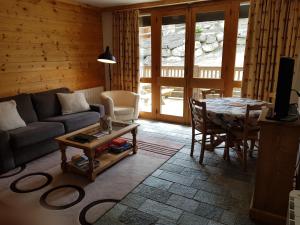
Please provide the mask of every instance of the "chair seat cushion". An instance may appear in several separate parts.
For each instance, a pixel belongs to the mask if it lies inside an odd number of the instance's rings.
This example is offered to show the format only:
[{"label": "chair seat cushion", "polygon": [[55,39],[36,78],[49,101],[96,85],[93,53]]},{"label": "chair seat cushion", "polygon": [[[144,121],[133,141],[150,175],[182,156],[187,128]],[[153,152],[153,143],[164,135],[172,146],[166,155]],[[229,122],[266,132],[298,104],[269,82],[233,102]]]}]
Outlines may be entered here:
[{"label": "chair seat cushion", "polygon": [[64,128],[62,124],[61,123],[51,122],[34,122],[29,124],[25,127],[19,128],[12,130],[8,131],[9,134],[11,139],[11,143],[14,148],[20,148],[34,144],[51,139],[53,138],[64,134]]},{"label": "chair seat cushion", "polygon": [[134,108],[132,107],[116,107],[115,105],[114,110],[114,114],[118,116],[119,115],[130,115],[134,113]]},{"label": "chair seat cushion", "polygon": [[66,115],[58,116],[45,119],[45,121],[56,122],[60,122],[64,124],[65,129],[67,133],[83,128],[90,125],[94,124],[99,121],[100,115],[100,114],[96,112],[92,112],[88,111],[90,112],[85,112],[77,113]]}]

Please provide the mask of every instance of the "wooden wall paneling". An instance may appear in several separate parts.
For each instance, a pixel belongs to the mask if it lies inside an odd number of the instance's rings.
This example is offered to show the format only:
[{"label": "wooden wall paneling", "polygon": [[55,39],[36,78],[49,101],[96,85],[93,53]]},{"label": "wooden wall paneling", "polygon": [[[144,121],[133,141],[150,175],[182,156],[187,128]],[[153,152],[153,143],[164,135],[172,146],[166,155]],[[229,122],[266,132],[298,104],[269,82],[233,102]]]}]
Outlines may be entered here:
[{"label": "wooden wall paneling", "polygon": [[102,26],[101,15],[97,8],[86,7],[48,0],[12,0],[10,1],[1,1],[0,6],[0,90],[0,96],[6,96],[13,95],[24,92],[35,92],[65,86],[73,90],[87,88],[104,85],[104,69],[103,65],[96,61],[98,55],[102,50]]}]

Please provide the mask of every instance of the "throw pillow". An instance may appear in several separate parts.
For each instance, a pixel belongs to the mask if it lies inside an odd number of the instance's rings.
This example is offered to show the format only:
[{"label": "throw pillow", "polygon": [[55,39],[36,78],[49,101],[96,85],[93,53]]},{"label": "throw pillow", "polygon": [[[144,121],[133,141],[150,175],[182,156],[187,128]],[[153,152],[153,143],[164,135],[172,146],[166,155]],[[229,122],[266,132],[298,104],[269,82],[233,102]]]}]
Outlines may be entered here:
[{"label": "throw pillow", "polygon": [[58,98],[61,105],[62,110],[62,114],[65,115],[80,112],[86,111],[90,110],[90,107],[86,100],[86,99],[83,93],[57,93]]},{"label": "throw pillow", "polygon": [[11,101],[0,102],[0,130],[6,131],[11,130],[22,127],[26,127],[26,123],[24,121],[21,117],[17,110],[17,105],[15,101],[13,100],[9,100]]}]

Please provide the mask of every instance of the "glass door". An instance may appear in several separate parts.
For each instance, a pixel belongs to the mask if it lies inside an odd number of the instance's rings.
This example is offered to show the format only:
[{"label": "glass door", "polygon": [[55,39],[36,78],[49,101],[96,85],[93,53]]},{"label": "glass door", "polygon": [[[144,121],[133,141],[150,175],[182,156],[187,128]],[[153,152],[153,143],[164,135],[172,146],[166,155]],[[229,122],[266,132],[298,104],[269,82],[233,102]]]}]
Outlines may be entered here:
[{"label": "glass door", "polygon": [[241,81],[243,74],[243,60],[246,40],[249,4],[238,1],[221,2],[207,2],[195,3],[190,5],[176,6],[144,10],[140,18],[139,41],[140,39],[140,84],[139,89],[140,97],[140,115],[144,118],[156,119],[173,122],[190,123],[188,102],[188,98],[192,96],[198,99],[202,99],[202,90],[209,89],[223,89],[225,97],[240,96]]},{"label": "glass door", "polygon": [[152,43],[151,38],[152,40],[151,25],[151,14],[146,14],[139,17],[139,40],[140,48],[139,46],[140,64],[139,66],[140,70],[140,82],[139,89],[140,99],[139,106],[140,114],[145,117],[151,117],[153,113],[152,106],[152,62],[151,64],[152,58]]},{"label": "glass door", "polygon": [[191,47],[193,55],[192,66],[191,64],[192,71],[190,71],[192,75],[189,82],[191,91],[191,96],[198,99],[202,99],[202,91],[213,88],[214,89],[222,89],[225,93],[225,80],[228,75],[226,70],[225,57],[227,53],[225,47],[228,41],[228,35],[225,31],[225,27],[228,26],[226,19],[226,14],[230,13],[229,9],[225,6],[221,5],[220,6],[200,7],[196,7],[192,9],[192,42]]},{"label": "glass door", "polygon": [[158,70],[157,79],[157,94],[159,97],[159,101],[157,105],[157,117],[164,120],[178,122],[183,122],[185,113],[184,107],[185,103],[185,98],[186,82],[185,78],[186,50],[186,10],[178,10],[172,12],[168,11],[157,16],[157,27],[159,30],[160,34],[158,42],[160,47],[158,54],[159,56],[157,62],[156,60]]}]

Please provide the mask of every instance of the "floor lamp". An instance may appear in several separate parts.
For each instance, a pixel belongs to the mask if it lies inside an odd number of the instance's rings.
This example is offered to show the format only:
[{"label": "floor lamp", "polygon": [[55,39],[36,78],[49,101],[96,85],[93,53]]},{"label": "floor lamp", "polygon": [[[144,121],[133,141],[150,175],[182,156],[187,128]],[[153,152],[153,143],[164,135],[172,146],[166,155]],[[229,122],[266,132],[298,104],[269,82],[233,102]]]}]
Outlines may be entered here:
[{"label": "floor lamp", "polygon": [[109,64],[109,76],[110,84],[109,82],[110,87],[110,91],[112,89],[111,84],[112,81],[111,66],[110,64],[114,64],[116,63],[116,59],[111,53],[108,46],[106,47],[106,51],[100,55],[99,56],[97,59],[97,61],[104,63]]}]

